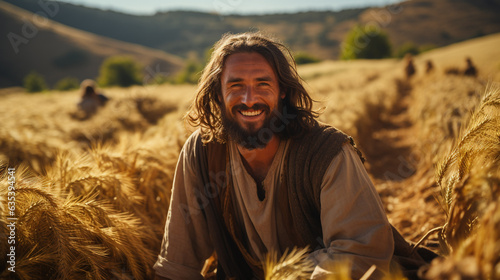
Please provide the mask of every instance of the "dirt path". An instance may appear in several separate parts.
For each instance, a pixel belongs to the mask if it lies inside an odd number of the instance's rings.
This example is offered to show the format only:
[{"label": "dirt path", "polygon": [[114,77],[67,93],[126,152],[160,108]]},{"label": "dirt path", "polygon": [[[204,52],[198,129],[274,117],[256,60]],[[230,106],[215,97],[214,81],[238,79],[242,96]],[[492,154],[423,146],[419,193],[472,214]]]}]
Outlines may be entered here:
[{"label": "dirt path", "polygon": [[[387,108],[371,104],[367,109],[372,117],[371,121],[358,126],[362,134],[358,141],[367,161],[365,165],[380,195],[391,223],[409,240],[416,242],[429,230],[443,224],[444,218],[435,197],[434,179],[432,168],[422,167],[419,163],[420,152],[415,151],[418,132],[409,115],[408,109],[411,104],[411,99],[412,86],[410,82],[402,79],[394,79],[397,95],[391,107]],[[424,244],[436,248],[437,240],[434,235]]]},{"label": "dirt path", "polygon": [[[410,136],[414,133],[413,124],[407,112],[410,101],[410,97],[412,88],[410,82],[400,79],[395,79],[395,83],[397,96],[391,108],[367,108],[368,111],[373,111],[371,122],[367,125],[370,127],[357,128],[362,131],[363,136],[358,140],[361,147],[367,160],[367,168],[369,172],[375,180],[389,181],[400,181],[408,178],[415,173],[415,167],[411,161],[412,155],[412,145],[415,139]],[[368,104],[373,107],[378,105]]]}]

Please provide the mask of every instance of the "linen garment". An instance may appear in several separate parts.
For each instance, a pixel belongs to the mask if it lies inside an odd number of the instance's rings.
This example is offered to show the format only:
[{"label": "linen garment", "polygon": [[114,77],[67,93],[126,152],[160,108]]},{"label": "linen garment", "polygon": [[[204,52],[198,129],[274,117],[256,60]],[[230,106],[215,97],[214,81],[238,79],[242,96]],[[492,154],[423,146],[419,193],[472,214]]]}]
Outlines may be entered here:
[{"label": "linen garment", "polygon": [[[352,262],[352,278],[360,278],[373,264],[378,267],[371,279],[379,278],[389,271],[389,266],[394,250],[392,231],[379,197],[357,153],[350,144],[344,144],[339,154],[329,163],[321,185],[321,208],[322,240],[323,248],[314,248],[309,257],[316,266],[311,278],[319,279],[326,274],[335,273],[334,264],[347,258]],[[196,173],[195,144],[196,132],[188,140],[181,151],[175,173],[171,199],[161,251],[154,267],[158,275],[173,279],[204,279],[200,273],[205,261],[214,251],[209,235],[209,229],[201,209],[208,204],[208,198],[194,187],[200,184],[200,178]],[[242,222],[249,246],[247,249],[254,258],[264,261],[267,253],[273,251],[283,254],[287,248],[292,249],[293,245],[288,237],[290,231],[294,230],[284,226],[276,199],[284,190],[280,190],[285,155],[290,141],[281,141],[271,166],[262,184],[266,194],[262,202],[257,196],[257,184],[245,168],[240,154],[235,143],[229,142],[230,167],[233,181],[233,200],[238,220]]]}]

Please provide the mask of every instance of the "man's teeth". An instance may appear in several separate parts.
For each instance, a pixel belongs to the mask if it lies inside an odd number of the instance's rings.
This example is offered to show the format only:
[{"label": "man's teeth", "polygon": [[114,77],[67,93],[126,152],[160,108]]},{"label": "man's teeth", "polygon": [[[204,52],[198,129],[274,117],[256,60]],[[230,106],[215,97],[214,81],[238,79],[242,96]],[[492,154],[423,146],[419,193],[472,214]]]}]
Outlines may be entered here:
[{"label": "man's teeth", "polygon": [[257,110],[259,111],[241,111],[241,114],[245,116],[256,116],[262,113],[263,111],[261,110]]}]

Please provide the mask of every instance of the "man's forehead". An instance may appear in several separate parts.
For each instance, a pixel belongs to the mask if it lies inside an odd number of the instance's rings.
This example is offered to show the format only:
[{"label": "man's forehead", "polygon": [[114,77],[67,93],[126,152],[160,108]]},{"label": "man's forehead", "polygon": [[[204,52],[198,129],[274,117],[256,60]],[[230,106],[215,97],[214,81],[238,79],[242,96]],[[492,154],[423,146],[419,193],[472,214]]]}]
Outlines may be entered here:
[{"label": "man's forehead", "polygon": [[223,75],[230,76],[236,75],[242,73],[247,73],[258,72],[267,73],[266,76],[271,76],[276,75],[275,71],[266,59],[260,54],[255,52],[249,53],[238,53],[230,55],[226,60],[224,64],[223,71]]}]

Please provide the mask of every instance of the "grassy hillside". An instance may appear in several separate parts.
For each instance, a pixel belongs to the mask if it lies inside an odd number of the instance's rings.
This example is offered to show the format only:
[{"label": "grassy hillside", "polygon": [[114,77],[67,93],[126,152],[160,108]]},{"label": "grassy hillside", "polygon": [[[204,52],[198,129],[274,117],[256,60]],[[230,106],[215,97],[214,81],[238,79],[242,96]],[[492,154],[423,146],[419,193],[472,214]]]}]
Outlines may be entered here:
[{"label": "grassy hillside", "polygon": [[378,22],[386,30],[392,42],[396,46],[400,46],[406,42],[413,42],[419,45],[425,45],[429,44],[439,46],[443,46],[469,39],[483,36],[489,34],[500,32],[500,18],[497,16],[500,11],[500,1],[496,0],[442,0],[438,1],[426,0],[419,0],[415,1],[405,1],[397,8],[389,11],[393,14],[387,13],[387,9],[372,9],[363,13],[359,18],[363,25],[372,22]]},{"label": "grassy hillside", "polygon": [[[16,168],[16,214],[18,219],[16,252],[16,274],[7,271],[6,253],[0,256],[0,274],[2,279],[48,279],[52,277],[79,279],[86,277],[93,279],[151,279],[154,260],[158,253],[165,222],[173,173],[179,151],[192,128],[183,126],[182,119],[197,87],[190,85],[163,85],[155,86],[107,89],[105,93],[112,99],[91,119],[80,119],[76,106],[80,95],[78,91],[63,93],[29,94],[18,92],[0,95],[0,174],[0,191],[6,193],[8,185],[7,167]],[[436,228],[423,243],[444,255],[425,272],[426,279],[451,279],[454,274],[471,279],[499,279],[500,211],[499,191],[500,173],[498,133],[500,129],[500,91],[490,85],[500,82],[500,57],[497,46],[500,39],[498,34],[438,49],[415,58],[417,74],[409,79],[404,78],[404,62],[396,60],[326,62],[300,67],[299,71],[322,111],[320,119],[345,131],[354,137],[367,159],[366,167],[383,201],[390,221],[407,239],[416,242],[430,230]],[[7,211],[0,212],[0,251],[7,251]],[[470,56],[479,70],[478,78],[461,75],[465,56]],[[426,59],[432,59],[436,67],[432,73],[422,71]],[[460,74],[445,74],[448,66],[458,67]],[[0,206],[6,205],[7,195],[0,195]],[[477,111],[471,119],[470,111]]]},{"label": "grassy hillside", "polygon": [[[500,5],[499,0],[442,0],[438,1],[424,0],[405,1],[399,5],[382,8],[349,10],[334,12],[304,12],[293,14],[284,14],[237,16],[181,11],[160,13],[150,16],[134,16],[110,11],[106,11],[65,3],[59,3],[59,12],[52,18],[66,25],[108,37],[163,50],[183,57],[196,56],[203,59],[203,53],[225,32],[240,32],[257,29],[275,34],[295,51],[305,51],[325,59],[338,59],[342,41],[349,30],[358,23],[372,31],[379,28],[387,31],[396,49],[403,44],[410,41],[418,45],[432,44],[438,47],[480,36],[500,32],[500,20],[498,16]],[[6,0],[11,3],[34,12],[41,10],[36,0]]]},{"label": "grassy hillside", "polygon": [[145,79],[159,73],[174,73],[182,67],[183,63],[182,59],[159,50],[153,49],[138,45],[119,41],[69,27],[48,19],[37,17],[32,13],[4,2],[0,0],[0,33],[3,38],[0,42],[0,87],[22,85],[22,80],[30,71],[36,71],[45,77],[50,86],[65,77],[74,77],[79,79],[94,78],[98,75],[100,66],[104,59],[110,56],[119,55],[131,56],[145,68]]}]

